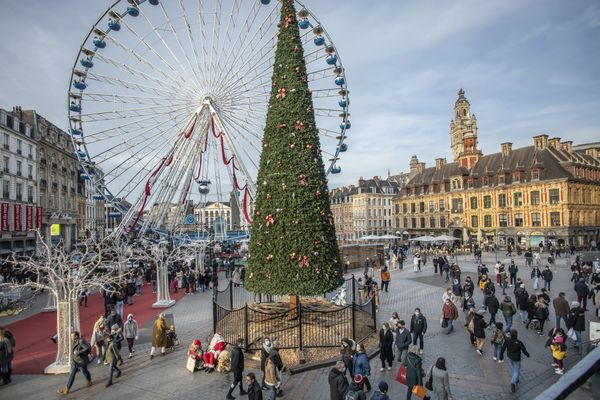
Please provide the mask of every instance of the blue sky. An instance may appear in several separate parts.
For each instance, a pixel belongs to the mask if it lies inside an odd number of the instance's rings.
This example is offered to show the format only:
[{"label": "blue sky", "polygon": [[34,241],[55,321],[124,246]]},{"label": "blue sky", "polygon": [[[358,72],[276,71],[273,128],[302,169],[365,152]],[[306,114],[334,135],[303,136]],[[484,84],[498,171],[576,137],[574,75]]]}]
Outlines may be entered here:
[{"label": "blue sky", "polygon": [[[425,1],[303,0],[307,7],[316,14],[333,38],[345,66],[351,97],[352,128],[349,134],[349,149],[340,162],[344,173],[332,177],[332,186],[355,182],[359,176],[368,177],[407,170],[410,156],[416,154],[429,165],[440,155],[450,158],[449,125],[458,89],[463,87],[478,119],[480,146],[484,153],[498,152],[500,142],[511,141],[518,147],[531,144],[533,135],[544,133],[581,143],[600,140],[600,3],[596,1]],[[10,109],[14,105],[35,109],[61,127],[66,128],[66,93],[71,66],[86,32],[112,1],[98,0],[63,0],[56,2],[37,0],[3,0],[0,18],[0,107]]]}]

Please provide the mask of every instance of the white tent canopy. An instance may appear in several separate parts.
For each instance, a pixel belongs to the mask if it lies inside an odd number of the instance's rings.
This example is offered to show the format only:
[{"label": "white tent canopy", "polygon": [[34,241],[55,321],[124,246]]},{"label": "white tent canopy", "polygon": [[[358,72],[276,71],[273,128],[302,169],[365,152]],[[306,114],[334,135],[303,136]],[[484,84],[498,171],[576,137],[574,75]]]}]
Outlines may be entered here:
[{"label": "white tent canopy", "polygon": [[439,235],[441,236],[434,237],[435,241],[451,241],[460,240],[462,239],[451,236],[445,235]]},{"label": "white tent canopy", "polygon": [[381,238],[375,235],[366,235],[368,236],[364,236],[359,239],[360,240],[376,240]]},{"label": "white tent canopy", "polygon": [[427,236],[422,236],[409,239],[411,241],[428,242],[435,241],[436,239],[436,238],[431,236],[425,235]]},{"label": "white tent canopy", "polygon": [[395,239],[400,238],[399,236],[388,234],[380,236],[377,238],[382,239]]}]

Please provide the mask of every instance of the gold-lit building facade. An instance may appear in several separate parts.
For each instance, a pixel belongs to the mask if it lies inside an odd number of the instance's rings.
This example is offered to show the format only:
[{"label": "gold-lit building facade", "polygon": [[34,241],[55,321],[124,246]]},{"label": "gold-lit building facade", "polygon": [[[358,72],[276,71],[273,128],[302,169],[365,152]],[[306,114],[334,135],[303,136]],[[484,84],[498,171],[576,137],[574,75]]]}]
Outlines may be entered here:
[{"label": "gold-lit building facade", "polygon": [[513,150],[511,143],[502,143],[500,152],[483,155],[477,144],[477,120],[471,112],[469,103],[461,89],[455,107],[450,129],[453,162],[448,162],[443,158],[436,159],[435,167],[426,168],[424,163],[411,164],[417,171],[394,199],[394,219],[400,225],[396,228],[407,237],[435,234],[448,234],[463,240],[504,246],[510,244],[526,247],[539,245],[540,241],[566,245],[589,246],[593,241],[598,242],[600,230],[600,143],[573,147],[572,142],[543,135],[534,136],[532,145]]}]

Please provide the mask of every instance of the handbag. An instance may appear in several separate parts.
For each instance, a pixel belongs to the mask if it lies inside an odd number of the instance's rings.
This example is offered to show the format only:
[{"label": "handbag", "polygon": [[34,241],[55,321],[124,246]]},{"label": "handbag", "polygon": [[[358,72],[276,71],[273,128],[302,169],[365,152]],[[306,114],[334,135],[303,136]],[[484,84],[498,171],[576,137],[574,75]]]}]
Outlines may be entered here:
[{"label": "handbag", "polygon": [[413,394],[420,398],[424,398],[427,394],[427,391],[424,386],[420,385],[415,385],[414,387],[413,385],[412,392]]},{"label": "handbag", "polygon": [[402,364],[401,364],[398,370],[396,377],[396,381],[397,381],[402,384],[405,385],[407,384],[407,370],[406,365]]},{"label": "handbag", "polygon": [[573,329],[574,328],[570,328],[567,333],[567,336],[573,340],[574,341],[578,340],[577,339],[577,337]]},{"label": "handbag", "polygon": [[433,365],[430,369],[430,371],[427,379],[424,386],[425,386],[425,388],[429,390],[433,390],[432,381],[432,373]]},{"label": "handbag", "polygon": [[448,327],[448,323],[446,319],[442,319],[441,326],[442,328],[446,328]]}]

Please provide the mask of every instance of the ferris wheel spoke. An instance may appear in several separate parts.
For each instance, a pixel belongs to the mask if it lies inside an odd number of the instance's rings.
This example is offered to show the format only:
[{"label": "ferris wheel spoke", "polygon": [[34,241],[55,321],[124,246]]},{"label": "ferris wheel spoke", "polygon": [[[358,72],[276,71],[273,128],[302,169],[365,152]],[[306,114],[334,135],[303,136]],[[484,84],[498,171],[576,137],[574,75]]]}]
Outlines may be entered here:
[{"label": "ferris wheel spoke", "polygon": [[212,31],[211,50],[209,60],[209,76],[214,76],[218,70],[215,64],[219,45],[220,37],[221,21],[222,0],[215,0],[214,5],[214,18],[215,18]]},{"label": "ferris wheel spoke", "polygon": [[339,114],[342,112],[338,109],[334,109],[318,108],[314,108],[315,114],[317,116],[332,117],[339,118]]},{"label": "ferris wheel spoke", "polygon": [[111,57],[106,56],[98,54],[97,53],[96,57],[103,61],[108,63],[112,65],[118,69],[126,72],[133,77],[141,77],[143,80],[157,84],[160,86],[168,86],[171,90],[176,92],[178,88],[185,94],[191,94],[190,90],[182,87],[182,80],[178,81],[174,78],[170,77],[166,79],[161,79],[151,76],[140,70],[127,65]]},{"label": "ferris wheel spoke", "polygon": [[[240,130],[236,129],[236,132],[240,133],[241,137],[247,140],[251,143],[248,139],[247,135],[254,137],[258,143],[262,142],[262,136],[247,129],[248,126],[253,126],[261,130],[263,129],[263,125],[253,119],[241,119],[240,117],[234,116],[231,114],[220,115],[224,121],[229,122],[233,128],[239,125]],[[259,148],[253,146],[256,150],[260,152]],[[244,131],[247,134],[243,134]]]},{"label": "ferris wheel spoke", "polygon": [[170,106],[181,103],[186,100],[175,99],[171,100],[163,96],[158,97],[150,96],[141,96],[127,95],[103,93],[93,93],[87,91],[83,93],[82,102],[112,103],[125,104],[146,104],[155,105]]},{"label": "ferris wheel spoke", "polygon": [[183,3],[183,0],[179,0],[179,5],[181,12],[183,18],[186,26],[186,30],[187,34],[194,57],[196,67],[200,65],[199,59],[197,51],[197,46],[193,37],[194,35],[192,32],[190,23],[187,16],[187,12]]},{"label": "ferris wheel spoke", "polygon": [[[92,122],[109,121],[119,119],[125,119],[138,117],[142,117],[150,115],[156,115],[156,113],[164,110],[164,106],[150,106],[148,107],[135,108],[118,110],[111,110],[88,113],[82,113],[80,116],[82,122]],[[183,109],[190,106],[187,104],[178,109]]]},{"label": "ferris wheel spoke", "polygon": [[120,78],[112,77],[97,73],[89,72],[88,71],[87,76],[92,80],[97,81],[105,83],[121,88],[130,89],[128,90],[136,89],[142,92],[147,93],[158,95],[165,95],[172,96],[172,98],[178,98],[180,94],[168,90],[129,81]]},{"label": "ferris wheel spoke", "polygon": [[209,56],[209,53],[207,45],[207,36],[205,31],[206,27],[206,22],[204,16],[204,9],[203,4],[204,0],[197,0],[197,10],[200,34],[200,41],[202,46],[203,58],[202,56],[203,64],[203,70],[208,71],[207,63],[206,63]]}]

